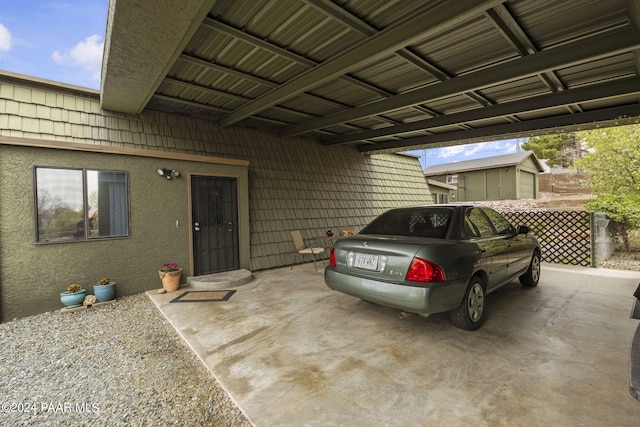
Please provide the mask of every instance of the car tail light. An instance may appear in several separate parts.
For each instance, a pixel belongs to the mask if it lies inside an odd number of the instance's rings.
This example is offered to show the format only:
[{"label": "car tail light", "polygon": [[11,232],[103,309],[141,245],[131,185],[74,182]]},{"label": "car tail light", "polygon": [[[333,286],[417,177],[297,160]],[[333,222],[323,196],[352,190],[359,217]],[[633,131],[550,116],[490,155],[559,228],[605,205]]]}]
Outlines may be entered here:
[{"label": "car tail light", "polygon": [[434,263],[420,258],[414,257],[409,268],[405,279],[409,281],[426,282],[437,282],[445,280],[445,274],[441,267]]},{"label": "car tail light", "polygon": [[332,248],[330,252],[329,262],[331,266],[335,267],[337,266],[335,256],[335,252],[334,254],[335,248]]}]

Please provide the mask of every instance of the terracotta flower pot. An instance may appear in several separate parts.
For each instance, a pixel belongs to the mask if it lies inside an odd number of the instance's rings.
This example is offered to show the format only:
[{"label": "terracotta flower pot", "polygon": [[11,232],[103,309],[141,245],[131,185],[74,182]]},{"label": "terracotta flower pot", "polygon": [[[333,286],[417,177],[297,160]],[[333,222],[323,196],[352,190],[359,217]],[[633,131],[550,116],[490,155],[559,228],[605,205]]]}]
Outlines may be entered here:
[{"label": "terracotta flower pot", "polygon": [[179,270],[168,272],[159,271],[159,276],[162,281],[163,287],[167,292],[173,292],[177,290],[180,284],[182,269]]}]

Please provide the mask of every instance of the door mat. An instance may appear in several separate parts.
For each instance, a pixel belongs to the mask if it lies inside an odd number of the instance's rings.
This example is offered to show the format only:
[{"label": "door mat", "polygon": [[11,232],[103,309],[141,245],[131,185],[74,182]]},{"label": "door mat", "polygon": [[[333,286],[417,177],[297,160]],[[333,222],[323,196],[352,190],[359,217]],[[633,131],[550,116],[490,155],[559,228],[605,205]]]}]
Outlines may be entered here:
[{"label": "door mat", "polygon": [[171,303],[178,302],[211,302],[226,301],[237,291],[233,290],[216,290],[214,291],[187,291],[183,293],[174,299],[170,301]]}]

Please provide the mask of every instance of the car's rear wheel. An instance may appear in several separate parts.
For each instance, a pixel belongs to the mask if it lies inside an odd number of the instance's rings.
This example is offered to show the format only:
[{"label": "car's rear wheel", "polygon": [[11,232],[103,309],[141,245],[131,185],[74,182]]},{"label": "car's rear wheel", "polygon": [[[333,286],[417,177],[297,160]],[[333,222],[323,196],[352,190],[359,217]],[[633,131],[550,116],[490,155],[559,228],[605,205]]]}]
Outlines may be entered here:
[{"label": "car's rear wheel", "polygon": [[524,274],[519,277],[521,284],[528,287],[533,287],[537,286],[540,276],[541,267],[540,260],[540,254],[535,250],[530,263],[530,264],[527,270]]},{"label": "car's rear wheel", "polygon": [[466,291],[464,299],[458,308],[450,312],[450,319],[453,324],[459,328],[471,331],[479,328],[484,320],[485,296],[485,290],[483,281],[478,276],[474,276],[471,280],[469,285]]}]

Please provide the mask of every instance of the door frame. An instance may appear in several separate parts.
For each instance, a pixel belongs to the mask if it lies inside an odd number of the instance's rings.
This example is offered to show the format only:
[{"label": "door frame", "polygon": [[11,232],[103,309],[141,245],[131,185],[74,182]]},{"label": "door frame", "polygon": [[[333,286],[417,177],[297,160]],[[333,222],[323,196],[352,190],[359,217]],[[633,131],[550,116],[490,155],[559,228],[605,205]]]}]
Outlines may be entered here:
[{"label": "door frame", "polygon": [[193,207],[193,200],[192,177],[219,178],[235,178],[237,183],[236,188],[236,192],[238,215],[238,238],[239,260],[239,268],[250,270],[250,242],[248,180],[247,168],[244,169],[245,174],[204,173],[194,172],[187,173],[188,183],[188,188],[189,244],[190,276],[195,276],[194,244],[193,229],[194,218]]}]

